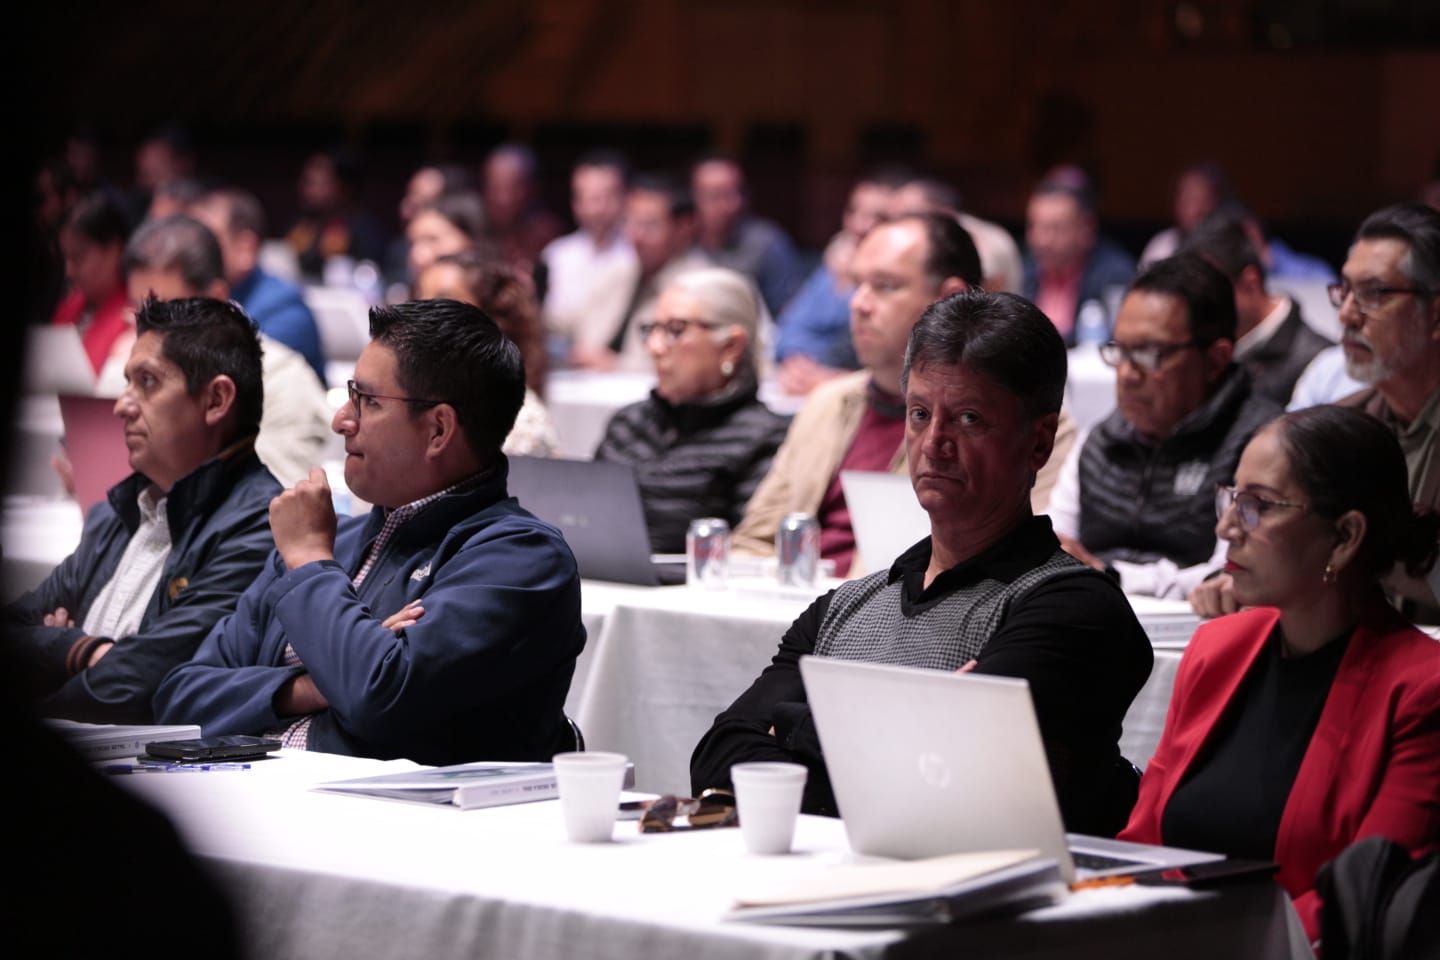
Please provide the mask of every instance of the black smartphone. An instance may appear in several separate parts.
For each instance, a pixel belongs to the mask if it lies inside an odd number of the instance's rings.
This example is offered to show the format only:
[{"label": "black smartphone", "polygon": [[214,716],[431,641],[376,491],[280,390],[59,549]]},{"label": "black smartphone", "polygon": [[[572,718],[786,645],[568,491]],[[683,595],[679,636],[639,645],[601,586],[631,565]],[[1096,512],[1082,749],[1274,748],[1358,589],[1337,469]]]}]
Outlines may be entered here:
[{"label": "black smartphone", "polygon": [[227,735],[201,738],[151,742],[146,747],[146,756],[170,762],[189,763],[216,761],[234,761],[259,759],[282,746],[280,740],[261,737],[240,735]]},{"label": "black smartphone", "polygon": [[1234,858],[1220,860],[1180,867],[1163,869],[1137,875],[1136,883],[1147,885],[1181,885],[1192,888],[1202,888],[1219,885],[1244,879],[1252,879],[1272,875],[1278,871],[1278,866],[1275,862]]}]

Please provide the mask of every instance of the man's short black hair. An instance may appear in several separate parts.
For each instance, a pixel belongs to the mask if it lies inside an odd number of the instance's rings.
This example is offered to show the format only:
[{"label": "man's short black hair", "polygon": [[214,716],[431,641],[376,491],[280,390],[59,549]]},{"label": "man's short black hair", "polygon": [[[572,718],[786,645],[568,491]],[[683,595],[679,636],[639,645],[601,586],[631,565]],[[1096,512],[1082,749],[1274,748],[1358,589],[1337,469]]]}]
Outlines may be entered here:
[{"label": "man's short black hair", "polygon": [[220,187],[209,191],[200,199],[201,203],[218,202],[224,206],[228,230],[233,235],[245,232],[250,232],[263,241],[268,235],[268,220],[263,206],[255,195],[247,191],[232,187]]},{"label": "man's short black hair", "polygon": [[1401,203],[1384,208],[1368,216],[1357,232],[1355,241],[1371,239],[1396,239],[1409,245],[1409,251],[1399,266],[1413,285],[1422,289],[1427,297],[1440,296],[1440,211],[1420,203]]},{"label": "man's short black hair", "polygon": [[1032,302],[1011,293],[971,290],[954,293],[928,306],[910,333],[902,375],[902,385],[907,385],[911,370],[922,365],[960,365],[983,375],[1017,398],[1031,420],[1060,411],[1066,382],[1068,360],[1065,343],[1051,321]]},{"label": "man's short black hair", "polygon": [[926,236],[928,252],[923,266],[926,273],[937,286],[949,277],[959,278],[972,288],[979,288],[983,277],[980,257],[972,237],[951,213],[936,210],[909,212],[883,220],[876,226],[896,224],[913,221],[921,226]]},{"label": "man's short black hair", "polygon": [[1241,221],[1229,211],[1215,213],[1205,219],[1188,234],[1179,249],[1178,253],[1198,255],[1219,269],[1234,283],[1238,281],[1246,267],[1257,269],[1263,281],[1265,274],[1264,266]]},{"label": "man's short black hair", "polygon": [[637,174],[631,181],[628,188],[629,193],[643,192],[659,194],[665,198],[672,220],[692,216],[695,208],[692,194],[687,183],[672,174],[660,172],[646,172]]},{"label": "man's short black hair", "polygon": [[1152,263],[1131,281],[1126,293],[1138,291],[1164,294],[1177,298],[1185,304],[1189,331],[1197,346],[1204,347],[1219,340],[1234,340],[1238,323],[1234,295],[1234,287],[1228,277],[1205,259],[1195,254],[1182,254]]},{"label": "man's short black hair", "polygon": [[1094,183],[1088,174],[1076,167],[1066,165],[1053,169],[1034,188],[1031,196],[1067,196],[1073,200],[1082,214],[1091,218],[1098,216],[1099,201]]},{"label": "man's short black hair", "polygon": [[177,214],[146,221],[134,232],[126,246],[122,259],[123,269],[127,275],[137,269],[168,271],[177,269],[189,289],[199,292],[208,290],[214,283],[225,279],[223,258],[217,238],[203,223],[187,215]]},{"label": "man's short black hair", "polygon": [[476,306],[447,299],[433,299],[373,307],[370,312],[371,339],[396,353],[398,385],[408,396],[444,402],[455,409],[461,429],[474,455],[484,464],[498,455],[523,403],[525,391],[525,371],[519,348],[501,332],[493,320]]},{"label": "man's short black hair", "polygon": [[200,297],[162,301],[151,297],[141,304],[136,315],[136,335],[154,332],[160,335],[162,356],[177,366],[185,376],[187,392],[193,397],[216,376],[226,375],[236,386],[234,433],[227,441],[256,433],[259,429],[264,398],[262,371],[262,353],[257,330],[251,318],[235,303]]},{"label": "man's short black hair", "polygon": [[610,148],[595,148],[584,151],[574,163],[574,168],[591,167],[612,168],[619,172],[622,183],[628,185],[631,175],[631,165],[625,154],[618,150]]},{"label": "man's short black hair", "polygon": [[116,191],[107,187],[99,187],[83,195],[70,211],[65,220],[66,228],[75,231],[97,245],[104,246],[125,244],[134,226],[130,210],[123,197]]}]

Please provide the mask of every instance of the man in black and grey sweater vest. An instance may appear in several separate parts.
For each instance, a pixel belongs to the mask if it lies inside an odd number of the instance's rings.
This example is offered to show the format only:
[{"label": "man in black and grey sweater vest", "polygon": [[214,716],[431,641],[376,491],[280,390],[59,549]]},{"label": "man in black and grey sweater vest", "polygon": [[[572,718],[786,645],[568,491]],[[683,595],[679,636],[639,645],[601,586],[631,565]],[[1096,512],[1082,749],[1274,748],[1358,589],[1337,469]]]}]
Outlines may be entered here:
[{"label": "man in black and grey sweater vest", "polygon": [[809,770],[802,810],[835,816],[838,811],[798,665],[804,655],[1017,677],[1028,682],[1064,822],[1071,831],[1112,835],[1125,823],[1139,779],[1117,748],[1123,717],[1153,666],[1150,644],[1117,584],[1063,552],[1046,517],[1031,514],[1030,489],[1053,450],[1066,374],[1066,353],[1060,334],[1034,305],[1015,295],[966,292],[947,297],[928,307],[910,334],[901,381],[905,404],[904,448],[916,499],[930,517],[931,535],[908,549],[887,569],[848,582],[814,602],[788,629],[770,666],[716,721],[691,756],[692,788],[729,787],[731,764],[754,759],[802,762]]}]

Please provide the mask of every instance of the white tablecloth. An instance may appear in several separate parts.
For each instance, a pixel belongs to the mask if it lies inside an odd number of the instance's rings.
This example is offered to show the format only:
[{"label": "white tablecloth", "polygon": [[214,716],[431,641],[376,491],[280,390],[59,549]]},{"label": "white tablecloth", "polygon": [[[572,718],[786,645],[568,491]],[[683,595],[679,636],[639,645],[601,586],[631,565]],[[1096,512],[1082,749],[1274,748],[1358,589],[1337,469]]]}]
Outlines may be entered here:
[{"label": "white tablecloth", "polygon": [[1067,401],[1070,412],[1082,430],[1093,425],[1111,412],[1115,405],[1115,370],[1105,365],[1099,356],[1098,349],[1092,346],[1072,348],[1069,352],[1067,387]]},{"label": "white tablecloth", "polygon": [[[582,584],[582,605],[589,638],[567,707],[580,725],[591,748],[625,752],[636,765],[637,787],[656,792],[689,793],[689,755],[716,715],[750,685],[775,654],[783,632],[810,602],[810,597],[783,597],[762,580],[722,592],[683,587],[636,587],[589,581]],[[1183,603],[1135,597],[1132,601],[1156,648],[1156,669],[1128,713],[1120,747],[1127,757],[1143,767],[1158,742],[1181,649],[1199,621]]]},{"label": "white tablecloth", "polygon": [[796,960],[905,956],[1066,957],[1262,958],[1290,954],[1294,928],[1288,900],[1268,881],[1209,894],[1134,886],[1083,891],[1061,906],[1016,920],[933,930],[909,937],[897,930],[853,931],[746,925],[723,920],[737,894],[758,884],[809,874],[850,858],[839,821],[802,816],[792,856],[756,857],[745,853],[737,830],[642,836],[633,823],[618,823],[612,844],[576,845],[565,842],[558,800],[470,811],[309,792],[311,783],[390,771],[396,764],[283,751],[249,770],[122,777],[119,782],[168,812],[193,850],[212,865],[237,904],[249,956],[367,959],[372,958],[673,958]]}]

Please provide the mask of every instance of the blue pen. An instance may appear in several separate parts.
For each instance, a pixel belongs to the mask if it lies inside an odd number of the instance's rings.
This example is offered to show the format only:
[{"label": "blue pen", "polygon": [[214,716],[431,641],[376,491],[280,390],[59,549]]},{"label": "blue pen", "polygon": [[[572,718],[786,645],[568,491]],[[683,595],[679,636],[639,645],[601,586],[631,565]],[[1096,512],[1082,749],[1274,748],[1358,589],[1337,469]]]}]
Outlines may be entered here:
[{"label": "blue pen", "polygon": [[156,772],[160,773],[225,770],[242,770],[251,768],[249,763],[177,764],[157,764],[141,763],[133,765],[118,764],[105,767],[106,772],[121,774],[145,773]]}]

